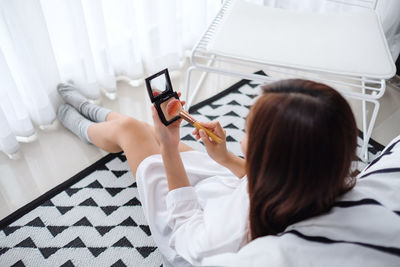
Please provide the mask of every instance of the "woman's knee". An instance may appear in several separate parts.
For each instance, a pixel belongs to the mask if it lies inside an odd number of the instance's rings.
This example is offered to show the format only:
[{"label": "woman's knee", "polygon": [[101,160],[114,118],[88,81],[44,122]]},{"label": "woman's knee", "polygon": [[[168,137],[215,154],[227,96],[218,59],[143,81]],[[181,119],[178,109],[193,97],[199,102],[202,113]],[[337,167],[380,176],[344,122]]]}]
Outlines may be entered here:
[{"label": "woman's knee", "polygon": [[131,117],[125,117],[116,121],[118,125],[116,128],[117,133],[118,137],[121,141],[125,141],[127,139],[133,141],[135,140],[140,141],[140,140],[144,141],[150,138],[153,139],[153,133],[152,126],[147,123],[137,120]]},{"label": "woman's knee", "polygon": [[137,125],[141,122],[131,117],[123,117],[117,120],[116,121],[117,125],[118,123],[118,129],[120,132],[127,131],[139,126]]}]

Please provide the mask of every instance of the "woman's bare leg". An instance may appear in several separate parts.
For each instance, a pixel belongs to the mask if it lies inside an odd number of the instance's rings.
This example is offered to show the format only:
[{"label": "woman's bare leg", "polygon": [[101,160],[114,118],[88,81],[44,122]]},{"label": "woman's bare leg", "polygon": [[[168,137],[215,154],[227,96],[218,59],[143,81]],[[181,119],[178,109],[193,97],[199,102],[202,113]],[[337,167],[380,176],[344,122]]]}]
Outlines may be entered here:
[{"label": "woman's bare leg", "polygon": [[129,116],[121,114],[122,113],[115,112],[113,111],[109,113],[106,118],[106,121],[108,121],[120,119],[130,118]]},{"label": "woman's bare leg", "polygon": [[[88,129],[89,138],[94,145],[106,151],[113,153],[124,151],[131,169],[135,175],[138,166],[142,160],[151,155],[160,153],[160,145],[157,139],[152,126],[146,123],[124,115],[112,111],[107,117],[107,121],[105,122],[92,124]],[[179,151],[183,152],[186,151],[193,150],[192,148],[181,142],[179,145]]]},{"label": "woman's bare leg", "polygon": [[[69,105],[63,105],[59,107],[58,114],[61,122],[66,127],[86,142],[92,143],[106,151],[114,153],[124,151],[132,170],[135,174],[138,164],[145,158],[151,155],[160,153],[160,147],[152,126],[116,112],[113,112],[105,108],[89,103],[85,97],[79,93],[73,85],[65,84],[58,84],[58,90],[61,96]],[[192,149],[188,146],[182,143],[178,146],[180,151],[187,151]]]}]

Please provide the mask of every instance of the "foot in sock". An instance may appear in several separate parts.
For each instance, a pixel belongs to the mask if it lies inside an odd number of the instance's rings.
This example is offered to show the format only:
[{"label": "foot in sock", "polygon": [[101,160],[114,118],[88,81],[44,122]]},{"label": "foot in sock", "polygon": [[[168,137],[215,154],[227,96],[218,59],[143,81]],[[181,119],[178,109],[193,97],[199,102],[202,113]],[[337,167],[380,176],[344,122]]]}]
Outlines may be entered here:
[{"label": "foot in sock", "polygon": [[98,122],[104,122],[107,116],[111,111],[111,110],[101,107],[91,103],[73,86],[69,84],[61,83],[57,88],[59,93],[64,100],[78,111],[87,118],[93,121]]},{"label": "foot in sock", "polygon": [[57,114],[59,119],[64,126],[76,135],[83,141],[87,143],[92,144],[92,143],[89,138],[88,134],[88,130],[89,126],[93,124],[93,122],[88,120],[79,113],[75,108],[70,105],[66,104],[62,104],[58,109]]},{"label": "foot in sock", "polygon": [[73,85],[65,83],[62,83],[58,84],[57,89],[60,95],[65,101],[67,103],[75,108],[75,109],[79,111],[81,105],[86,102],[88,101],[86,97],[81,94]]}]

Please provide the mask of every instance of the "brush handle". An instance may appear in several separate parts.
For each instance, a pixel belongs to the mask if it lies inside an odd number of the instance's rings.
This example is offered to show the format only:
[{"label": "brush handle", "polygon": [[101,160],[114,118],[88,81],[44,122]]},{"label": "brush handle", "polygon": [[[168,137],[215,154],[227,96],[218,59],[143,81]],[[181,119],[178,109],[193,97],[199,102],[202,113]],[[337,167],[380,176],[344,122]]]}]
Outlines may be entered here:
[{"label": "brush handle", "polygon": [[203,126],[197,121],[193,123],[193,126],[198,129],[200,130],[200,129],[205,131],[209,137],[219,144],[222,143],[222,139],[216,135],[208,129]]}]

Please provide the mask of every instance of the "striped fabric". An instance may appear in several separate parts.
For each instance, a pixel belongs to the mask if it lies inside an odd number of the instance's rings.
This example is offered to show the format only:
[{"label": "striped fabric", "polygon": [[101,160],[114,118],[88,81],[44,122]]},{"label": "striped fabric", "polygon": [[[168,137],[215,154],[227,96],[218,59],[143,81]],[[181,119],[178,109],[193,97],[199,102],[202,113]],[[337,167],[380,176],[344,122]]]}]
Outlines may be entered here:
[{"label": "striped fabric", "polygon": [[372,162],[359,174],[357,184],[355,188],[338,199],[328,213],[291,225],[282,233],[277,236],[270,236],[259,238],[251,242],[235,254],[225,254],[206,259],[203,264],[217,266],[364,266],[400,266],[400,136],[397,136],[384,150],[381,155]]}]

